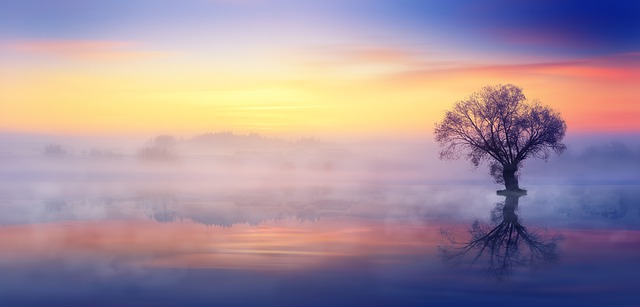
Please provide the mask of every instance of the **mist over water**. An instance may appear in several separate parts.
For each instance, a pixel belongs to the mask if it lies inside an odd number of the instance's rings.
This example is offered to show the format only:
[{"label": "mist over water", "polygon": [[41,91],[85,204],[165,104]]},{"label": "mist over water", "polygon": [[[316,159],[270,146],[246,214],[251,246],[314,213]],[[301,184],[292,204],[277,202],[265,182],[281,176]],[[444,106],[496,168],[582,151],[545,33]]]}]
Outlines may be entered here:
[{"label": "mist over water", "polygon": [[[0,135],[2,166],[5,181],[27,179],[38,180],[57,175],[69,179],[101,180],[119,176],[123,179],[135,181],[145,174],[155,174],[156,181],[169,180],[181,185],[178,179],[197,178],[205,185],[211,180],[221,179],[228,184],[234,184],[234,178],[242,179],[242,186],[261,181],[285,181],[289,178],[297,182],[344,181],[348,183],[387,182],[404,183],[487,182],[486,165],[476,169],[462,157],[457,161],[442,161],[438,159],[438,148],[430,138],[418,139],[374,139],[324,140],[311,137],[290,140],[253,134],[245,135],[223,132],[198,135],[193,137],[175,137],[168,135],[145,137],[70,137],[50,135],[26,135],[5,133]],[[568,149],[563,155],[551,157],[549,161],[541,161],[533,158],[526,160],[521,180],[561,182],[612,180],[616,179],[629,182],[637,181],[640,155],[640,143],[636,135],[587,136],[579,135],[567,140]]]},{"label": "mist over water", "polygon": [[[509,213],[504,209],[504,197],[495,193],[503,186],[493,183],[485,166],[475,169],[466,161],[440,161],[436,145],[429,140],[331,140],[308,138],[290,140],[229,133],[216,133],[190,137],[155,136],[146,138],[120,138],[2,135],[0,157],[0,243],[7,248],[0,252],[0,266],[5,273],[0,279],[0,303],[21,306],[52,304],[75,305],[99,300],[104,307],[130,302],[141,306],[150,302],[163,306],[205,306],[213,300],[232,305],[255,306],[265,302],[284,306],[349,304],[414,306],[447,301],[463,305],[470,302],[496,303],[496,298],[504,294],[525,306],[576,299],[574,289],[563,286],[563,280],[576,287],[597,287],[606,289],[580,298],[582,306],[599,306],[616,294],[621,304],[637,300],[628,287],[629,269],[639,252],[640,149],[632,138],[594,142],[568,139],[569,150],[562,156],[545,161],[526,161],[520,183],[528,192]],[[507,217],[540,242],[553,242],[553,258],[515,264],[500,272],[501,282],[493,279],[496,270],[483,259],[451,268],[439,251],[445,242],[445,232],[456,242],[468,241],[473,229],[490,229]],[[594,269],[598,281],[579,278],[586,266]],[[522,297],[539,297],[525,304]],[[455,300],[445,293],[457,293]]]},{"label": "mist over water", "polygon": [[[495,198],[494,191],[502,187],[492,182],[485,167],[474,168],[467,161],[442,161],[438,159],[438,149],[433,142],[422,140],[344,140],[336,141],[307,138],[292,140],[265,137],[255,134],[243,135],[225,132],[204,134],[189,138],[164,135],[143,139],[127,138],[36,136],[4,134],[0,139],[3,145],[0,163],[0,192],[5,200],[4,206],[14,206],[22,215],[36,214],[34,203],[51,212],[63,212],[68,204],[94,203],[105,206],[104,215],[113,214],[113,204],[129,202],[161,212],[145,213],[160,220],[171,221],[179,217],[179,212],[197,208],[223,211],[231,207],[237,212],[221,218],[223,226],[246,222],[256,224],[268,216],[261,208],[281,208],[288,212],[280,212],[273,216],[333,215],[357,212],[360,216],[380,218],[391,217],[435,216],[457,208],[470,212]],[[599,198],[572,193],[566,185],[578,186],[608,185],[640,185],[640,145],[632,138],[593,144],[578,138],[568,141],[569,150],[560,157],[552,157],[548,162],[531,159],[525,163],[521,178],[522,186],[533,192],[531,196],[541,201],[570,199],[581,201],[585,207],[590,203],[630,202],[638,197],[635,193],[610,193],[611,186],[596,189]],[[455,190],[465,186],[463,195]],[[199,218],[204,221],[208,214],[200,214]]]}]

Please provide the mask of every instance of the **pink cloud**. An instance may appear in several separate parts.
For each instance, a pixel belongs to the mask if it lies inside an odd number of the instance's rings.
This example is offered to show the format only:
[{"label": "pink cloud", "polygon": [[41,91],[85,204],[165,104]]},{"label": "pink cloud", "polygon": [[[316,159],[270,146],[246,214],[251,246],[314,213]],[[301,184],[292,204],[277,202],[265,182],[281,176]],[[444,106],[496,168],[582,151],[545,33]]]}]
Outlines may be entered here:
[{"label": "pink cloud", "polygon": [[571,61],[564,61],[515,64],[491,64],[479,65],[460,63],[448,68],[435,68],[429,65],[418,66],[413,69],[389,76],[390,80],[401,82],[418,83],[448,76],[497,76],[510,77],[526,75],[570,77],[591,80],[612,81],[624,83],[640,78],[640,56],[633,54],[625,54]]},{"label": "pink cloud", "polygon": [[16,53],[43,56],[47,56],[75,60],[109,61],[110,60],[131,60],[166,56],[171,53],[166,52],[139,50],[135,48],[136,44],[132,42],[120,41],[80,40],[27,40],[23,41],[11,41],[0,44],[1,48]]}]

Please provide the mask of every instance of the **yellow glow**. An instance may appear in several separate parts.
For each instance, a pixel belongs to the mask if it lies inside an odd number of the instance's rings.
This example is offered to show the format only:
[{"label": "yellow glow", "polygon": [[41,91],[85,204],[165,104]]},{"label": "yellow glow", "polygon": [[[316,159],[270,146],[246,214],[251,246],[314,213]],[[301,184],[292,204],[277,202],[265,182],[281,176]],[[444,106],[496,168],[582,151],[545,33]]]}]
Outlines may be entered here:
[{"label": "yellow glow", "polygon": [[[579,65],[575,64],[483,67],[466,66],[462,68],[436,69],[420,66],[410,53],[391,53],[385,50],[355,54],[317,61],[296,59],[289,61],[242,61],[238,59],[227,64],[210,59],[199,62],[194,58],[167,57],[138,61],[116,58],[107,62],[99,61],[80,62],[76,59],[59,66],[9,65],[0,72],[1,121],[0,130],[44,132],[88,133],[158,133],[193,134],[222,130],[271,134],[314,135],[429,135],[434,124],[453,103],[488,84],[513,83],[523,87],[528,98],[536,98],[562,112],[571,130],[628,130],[639,129],[637,118],[640,114],[640,94],[628,81],[640,76],[638,71],[631,69]],[[53,48],[56,53],[69,46],[45,44],[30,48]],[[103,45],[81,45],[90,52]],[[616,107],[617,112],[612,113],[611,105]]]}]

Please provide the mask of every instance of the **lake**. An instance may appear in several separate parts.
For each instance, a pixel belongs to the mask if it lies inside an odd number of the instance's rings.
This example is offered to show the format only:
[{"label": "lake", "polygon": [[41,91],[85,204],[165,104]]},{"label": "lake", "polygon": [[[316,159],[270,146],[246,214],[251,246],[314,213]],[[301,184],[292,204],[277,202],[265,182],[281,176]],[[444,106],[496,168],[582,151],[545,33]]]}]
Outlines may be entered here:
[{"label": "lake", "polygon": [[[245,187],[241,184],[189,188],[189,182],[172,185],[170,180],[156,180],[154,184],[130,189],[116,179],[91,177],[91,182],[38,174],[37,180],[26,175],[5,174],[1,198],[0,235],[0,306],[441,306],[494,306],[501,303],[523,306],[638,306],[640,299],[640,189],[638,185],[531,185],[526,196],[497,196],[495,185],[463,184],[415,184],[410,182],[297,184],[294,180],[280,186],[281,179]],[[53,185],[60,180],[76,182],[72,185]]]}]

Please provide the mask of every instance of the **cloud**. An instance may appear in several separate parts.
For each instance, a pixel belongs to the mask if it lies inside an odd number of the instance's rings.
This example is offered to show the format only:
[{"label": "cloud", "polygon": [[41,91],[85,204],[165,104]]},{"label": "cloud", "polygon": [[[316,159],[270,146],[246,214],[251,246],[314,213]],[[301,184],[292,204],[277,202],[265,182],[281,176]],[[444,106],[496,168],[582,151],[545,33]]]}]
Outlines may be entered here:
[{"label": "cloud", "polygon": [[[301,66],[309,68],[314,71],[336,76],[346,76],[352,78],[379,79],[387,81],[408,82],[408,83],[442,79],[446,76],[462,76],[466,79],[470,76],[490,76],[502,78],[529,76],[537,77],[544,76],[578,78],[586,80],[616,81],[624,83],[640,78],[640,53],[636,52],[614,53],[605,55],[567,59],[561,58],[532,58],[528,57],[496,58],[471,57],[461,54],[446,54],[425,50],[419,46],[399,45],[381,43],[375,44],[333,45],[319,46],[304,51]],[[561,39],[558,37],[544,36],[538,39]]]},{"label": "cloud", "polygon": [[339,79],[374,79],[403,72],[413,68],[425,66],[429,62],[427,57],[433,54],[427,51],[410,46],[387,44],[382,43],[378,44],[340,44],[313,46],[309,46],[300,52],[301,57],[295,65],[312,71],[314,76],[323,75]]},{"label": "cloud", "polygon": [[0,43],[0,48],[16,53],[30,55],[59,58],[72,60],[91,61],[107,61],[136,60],[168,56],[172,54],[171,52],[142,50],[135,48],[137,44],[133,42],[121,41],[95,40],[19,40]]},{"label": "cloud", "polygon": [[468,63],[462,62],[454,63],[447,67],[434,66],[430,63],[424,63],[390,76],[389,79],[401,82],[417,82],[430,80],[452,74],[468,76],[472,75],[513,77],[526,75],[537,76],[571,77],[591,80],[614,81],[625,83],[640,78],[640,53],[624,53],[583,59],[526,63]]},{"label": "cloud", "polygon": [[419,61],[419,53],[416,51],[398,47],[380,46],[359,46],[361,47],[339,48],[334,48],[333,52],[336,57],[346,61],[380,63],[407,64],[414,63]]}]

